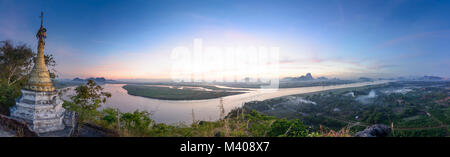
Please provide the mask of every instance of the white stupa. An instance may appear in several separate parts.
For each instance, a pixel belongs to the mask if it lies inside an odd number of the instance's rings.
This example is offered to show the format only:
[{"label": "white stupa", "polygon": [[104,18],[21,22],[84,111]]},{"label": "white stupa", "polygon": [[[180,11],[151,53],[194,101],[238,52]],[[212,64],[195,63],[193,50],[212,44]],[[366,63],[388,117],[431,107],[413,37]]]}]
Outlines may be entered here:
[{"label": "white stupa", "polygon": [[41,133],[63,130],[65,126],[63,121],[64,119],[65,110],[62,106],[63,102],[59,97],[57,92],[50,78],[49,72],[45,64],[44,53],[43,51],[45,46],[46,30],[43,26],[43,13],[41,13],[41,26],[36,36],[38,39],[38,52],[36,60],[34,62],[35,64],[31,72],[29,81],[25,88],[20,90],[22,94],[16,103],[17,104],[10,109],[10,115],[11,117],[23,120],[27,123],[34,132]]}]

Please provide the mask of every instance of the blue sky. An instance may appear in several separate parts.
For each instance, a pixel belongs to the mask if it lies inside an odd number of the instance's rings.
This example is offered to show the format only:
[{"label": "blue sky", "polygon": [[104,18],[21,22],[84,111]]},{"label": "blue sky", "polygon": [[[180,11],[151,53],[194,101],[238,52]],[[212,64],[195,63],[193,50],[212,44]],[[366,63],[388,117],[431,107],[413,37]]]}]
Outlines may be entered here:
[{"label": "blue sky", "polygon": [[293,1],[283,0],[194,0],[190,1],[172,0],[159,1],[145,0],[129,0],[125,1],[105,0],[75,1],[61,0],[0,0],[0,40],[11,40],[18,43],[25,43],[35,47],[37,42],[34,35],[38,28],[40,11],[45,11],[45,26],[48,30],[47,36],[46,52],[54,55],[58,64],[59,76],[63,78],[102,76],[117,79],[130,79],[134,78],[159,79],[170,77],[170,53],[174,47],[182,45],[191,46],[194,38],[201,38],[205,44],[242,43],[271,45],[280,47],[281,76],[295,76],[310,72],[315,76],[321,76],[345,78],[353,78],[362,76],[377,77],[436,75],[450,77],[450,1],[412,0],[353,0],[297,0]]}]

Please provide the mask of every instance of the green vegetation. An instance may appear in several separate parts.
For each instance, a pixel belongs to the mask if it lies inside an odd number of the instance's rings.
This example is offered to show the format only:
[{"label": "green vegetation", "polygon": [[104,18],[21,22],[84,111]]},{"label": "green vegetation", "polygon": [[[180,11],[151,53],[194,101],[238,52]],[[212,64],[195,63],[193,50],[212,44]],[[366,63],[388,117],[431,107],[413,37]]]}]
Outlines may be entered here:
[{"label": "green vegetation", "polygon": [[429,82],[417,81],[405,81],[403,82],[393,82],[386,84],[362,87],[341,89],[289,96],[262,101],[251,102],[247,103],[242,107],[246,110],[255,110],[266,115],[290,119],[299,119],[305,124],[311,126],[313,131],[316,131],[324,128],[337,130],[348,126],[351,132],[361,131],[367,126],[375,124],[385,124],[389,126],[393,125],[395,132],[392,136],[448,136],[448,126],[450,121],[449,94],[450,82],[446,81]]},{"label": "green vegetation", "polygon": [[436,119],[446,125],[450,125],[450,108],[446,108],[442,109],[436,108],[437,109],[432,109],[430,112]]},{"label": "green vegetation", "polygon": [[103,88],[95,83],[93,80],[89,80],[86,85],[82,85],[78,86],[75,90],[76,95],[72,96],[71,98],[71,102],[66,101],[63,105],[65,108],[73,111],[78,112],[80,121],[87,121],[94,120],[95,116],[99,114],[97,110],[100,106],[101,104],[106,102],[106,98],[111,97],[111,93],[102,92]]},{"label": "green vegetation", "polygon": [[125,85],[123,88],[128,91],[128,94],[132,95],[145,97],[157,99],[170,100],[194,100],[209,99],[222,97],[232,95],[241,94],[244,92],[229,92],[225,90],[216,90],[208,91],[200,90],[189,88],[178,89],[178,85],[173,87],[174,88],[157,86],[135,85]]}]

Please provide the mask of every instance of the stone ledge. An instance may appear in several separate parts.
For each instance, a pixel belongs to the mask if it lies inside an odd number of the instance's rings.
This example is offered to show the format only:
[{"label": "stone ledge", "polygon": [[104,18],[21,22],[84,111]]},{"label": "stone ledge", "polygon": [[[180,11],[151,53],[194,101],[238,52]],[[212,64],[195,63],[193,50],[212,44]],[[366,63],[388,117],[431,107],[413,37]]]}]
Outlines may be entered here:
[{"label": "stone ledge", "polygon": [[75,112],[70,111],[66,111],[64,114],[63,121],[64,128],[63,130],[47,132],[45,133],[38,133],[34,131],[30,127],[29,123],[28,123],[24,120],[17,118],[7,116],[3,115],[0,114],[0,125],[4,128],[10,129],[20,135],[17,136],[30,137],[71,137],[78,136],[78,121],[77,123],[78,118],[78,114]]},{"label": "stone ledge", "polygon": [[66,111],[62,120],[64,128],[64,129],[57,131],[52,131],[38,134],[39,137],[74,137],[78,136],[78,115],[76,112],[70,111]]},{"label": "stone ledge", "polygon": [[15,132],[20,134],[22,134],[18,136],[29,137],[36,137],[39,135],[33,131],[32,130],[25,121],[11,117],[10,117],[3,115],[0,114],[0,124],[2,127],[14,130]]}]

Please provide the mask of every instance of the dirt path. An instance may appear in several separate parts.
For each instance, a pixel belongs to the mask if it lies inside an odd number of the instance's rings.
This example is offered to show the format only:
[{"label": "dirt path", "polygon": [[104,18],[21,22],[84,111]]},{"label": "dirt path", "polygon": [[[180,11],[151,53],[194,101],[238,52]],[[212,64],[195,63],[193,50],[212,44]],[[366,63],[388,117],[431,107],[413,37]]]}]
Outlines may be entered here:
[{"label": "dirt path", "polygon": [[442,128],[446,128],[446,126],[436,126],[432,127],[428,127],[414,128],[394,128],[394,130],[422,130],[433,129]]},{"label": "dirt path", "polygon": [[357,122],[346,120],[341,119],[333,117],[322,115],[320,115],[326,118],[332,119],[345,123],[346,123],[350,126],[349,127],[359,126],[357,125],[362,126],[366,126],[364,127],[370,126],[362,122]]}]

